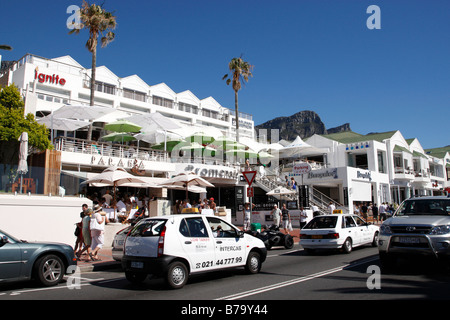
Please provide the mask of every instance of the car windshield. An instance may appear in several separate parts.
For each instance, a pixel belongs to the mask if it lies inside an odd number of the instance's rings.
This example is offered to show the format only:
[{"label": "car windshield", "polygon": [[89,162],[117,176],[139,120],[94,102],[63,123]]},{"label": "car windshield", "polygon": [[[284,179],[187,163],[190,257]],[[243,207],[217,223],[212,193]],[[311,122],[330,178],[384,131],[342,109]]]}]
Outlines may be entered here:
[{"label": "car windshield", "polygon": [[307,224],[304,228],[305,229],[320,229],[335,228],[336,226],[338,217],[336,216],[319,216],[321,217],[316,217]]},{"label": "car windshield", "polygon": [[131,231],[129,235],[129,236],[134,237],[145,237],[160,236],[160,235],[167,220],[165,219],[154,219],[150,220],[144,220],[137,224]]},{"label": "car windshield", "polygon": [[411,199],[403,202],[394,215],[399,216],[424,215],[450,215],[450,199]]}]

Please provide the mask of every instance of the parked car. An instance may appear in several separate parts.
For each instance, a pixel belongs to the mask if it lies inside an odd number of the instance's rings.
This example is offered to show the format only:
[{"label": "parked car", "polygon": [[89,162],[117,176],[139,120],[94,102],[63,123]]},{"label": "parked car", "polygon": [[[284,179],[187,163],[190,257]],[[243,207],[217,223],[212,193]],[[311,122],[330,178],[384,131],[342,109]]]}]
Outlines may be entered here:
[{"label": "parked car", "polygon": [[112,245],[112,255],[113,259],[117,261],[121,261],[124,253],[124,250],[123,250],[126,237],[129,232],[134,226],[135,225],[130,225],[125,228],[117,232],[115,236],[114,237]]},{"label": "parked car", "polygon": [[141,220],[130,232],[125,241],[125,253],[122,259],[122,267],[124,268],[126,277],[130,282],[137,283],[143,282],[149,274],[163,276],[170,287],[175,289],[183,287],[187,283],[189,275],[209,271],[213,271],[233,267],[244,267],[250,273],[258,273],[267,256],[267,249],[261,240],[245,233],[219,217],[194,214],[181,214],[177,215],[153,217]]},{"label": "parked car", "polygon": [[333,214],[331,215],[323,215],[314,217],[304,228],[300,230],[300,245],[308,252],[312,252],[317,249],[341,249],[346,253],[350,253],[354,247],[370,244],[373,246],[377,246],[379,231],[379,227],[368,223],[358,216],[353,214]]},{"label": "parked car", "polygon": [[69,267],[78,265],[72,247],[66,244],[50,243],[29,243],[23,240],[19,240],[0,229],[0,283],[28,280],[33,279],[38,281],[44,286],[52,286],[57,284],[62,281],[64,275],[69,273]]},{"label": "parked car", "polygon": [[443,196],[432,196],[428,197],[418,197],[405,200],[399,207],[392,217],[386,220],[380,227],[379,248],[379,252],[380,262],[383,267],[393,267],[397,257],[402,256],[429,256],[437,258],[446,258],[450,257],[450,198]]}]

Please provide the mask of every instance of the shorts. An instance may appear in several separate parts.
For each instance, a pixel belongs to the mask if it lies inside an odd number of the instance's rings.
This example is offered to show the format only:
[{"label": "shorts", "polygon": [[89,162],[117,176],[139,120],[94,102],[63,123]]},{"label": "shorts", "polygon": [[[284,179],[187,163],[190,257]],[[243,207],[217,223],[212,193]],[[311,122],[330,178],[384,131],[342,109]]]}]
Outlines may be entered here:
[{"label": "shorts", "polygon": [[289,225],[289,220],[287,219],[286,219],[282,220],[282,222],[283,228],[287,229]]}]

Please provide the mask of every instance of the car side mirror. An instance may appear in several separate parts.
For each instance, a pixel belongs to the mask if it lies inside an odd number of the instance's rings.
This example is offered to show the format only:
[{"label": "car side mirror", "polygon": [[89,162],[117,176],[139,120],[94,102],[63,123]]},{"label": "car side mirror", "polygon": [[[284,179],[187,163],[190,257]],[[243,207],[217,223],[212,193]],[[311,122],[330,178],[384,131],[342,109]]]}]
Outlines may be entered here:
[{"label": "car side mirror", "polygon": [[239,229],[238,234],[239,238],[243,238],[244,236],[244,231],[240,230]]},{"label": "car side mirror", "polygon": [[0,244],[3,245],[9,242],[8,239],[8,237],[6,236],[4,236],[0,238]]}]

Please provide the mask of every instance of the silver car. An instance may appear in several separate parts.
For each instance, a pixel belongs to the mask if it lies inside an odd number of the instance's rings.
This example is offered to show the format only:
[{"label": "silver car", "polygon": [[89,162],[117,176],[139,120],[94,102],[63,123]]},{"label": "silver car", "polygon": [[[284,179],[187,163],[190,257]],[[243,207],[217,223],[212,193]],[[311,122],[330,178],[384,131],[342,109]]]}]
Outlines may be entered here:
[{"label": "silver car", "polygon": [[385,267],[392,267],[395,261],[398,256],[424,255],[438,258],[450,256],[450,198],[443,196],[411,198],[402,203],[392,217],[386,220],[380,227],[379,244],[379,254],[381,265]]},{"label": "silver car", "polygon": [[8,234],[0,230],[0,283],[27,280],[33,279],[45,286],[52,286],[57,284],[62,281],[65,274],[74,273],[77,263],[72,246],[64,244],[52,243],[29,243],[23,240],[19,240]]}]

